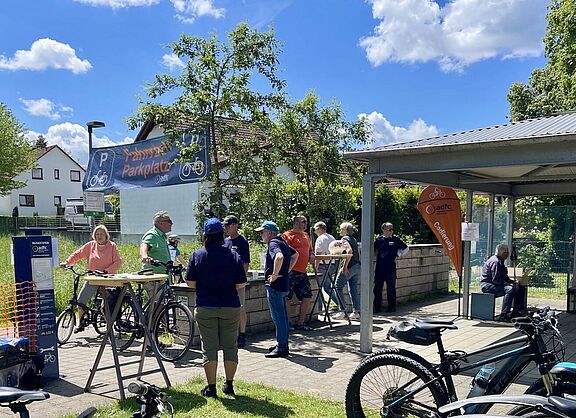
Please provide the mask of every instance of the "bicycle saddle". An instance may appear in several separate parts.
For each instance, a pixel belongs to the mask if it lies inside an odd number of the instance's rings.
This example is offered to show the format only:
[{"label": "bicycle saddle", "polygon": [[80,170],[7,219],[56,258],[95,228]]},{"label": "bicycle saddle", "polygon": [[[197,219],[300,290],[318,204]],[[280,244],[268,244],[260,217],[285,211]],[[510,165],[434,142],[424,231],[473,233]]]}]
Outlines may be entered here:
[{"label": "bicycle saddle", "polygon": [[429,331],[437,330],[438,331],[442,331],[446,329],[457,329],[458,327],[451,322],[418,322],[418,321],[414,324],[419,328]]},{"label": "bicycle saddle", "polygon": [[576,363],[570,362],[561,362],[555,365],[554,365],[550,372],[553,374],[560,374],[564,376],[566,376],[572,380],[576,380]]},{"label": "bicycle saddle", "polygon": [[550,396],[549,399],[549,404],[568,416],[572,417],[576,416],[576,400],[555,396]]},{"label": "bicycle saddle", "polygon": [[426,317],[418,317],[417,319],[416,317],[416,322],[434,323],[437,324],[454,325],[454,320],[436,318]]},{"label": "bicycle saddle", "polygon": [[17,402],[22,403],[30,403],[30,402],[48,399],[50,397],[49,393],[41,391],[28,391],[10,387],[0,387],[0,404],[13,403]]}]

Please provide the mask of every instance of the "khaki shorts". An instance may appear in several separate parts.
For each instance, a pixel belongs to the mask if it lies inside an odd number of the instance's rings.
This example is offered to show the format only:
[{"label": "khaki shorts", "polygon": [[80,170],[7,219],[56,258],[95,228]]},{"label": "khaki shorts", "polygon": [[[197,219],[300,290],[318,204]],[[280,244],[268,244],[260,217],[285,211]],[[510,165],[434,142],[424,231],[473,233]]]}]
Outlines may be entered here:
[{"label": "khaki shorts", "polygon": [[210,361],[218,361],[218,350],[222,350],[224,355],[224,361],[229,361],[238,362],[238,349],[237,345],[238,331],[240,316],[240,308],[225,307],[221,308],[211,308],[195,307],[195,317],[200,333],[202,345],[203,359],[203,365]]}]

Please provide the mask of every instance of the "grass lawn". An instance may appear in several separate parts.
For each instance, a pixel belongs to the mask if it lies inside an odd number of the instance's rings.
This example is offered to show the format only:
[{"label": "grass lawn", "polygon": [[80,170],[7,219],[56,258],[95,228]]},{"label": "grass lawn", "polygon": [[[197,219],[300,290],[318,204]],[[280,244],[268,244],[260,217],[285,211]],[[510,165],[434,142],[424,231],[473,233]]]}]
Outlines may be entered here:
[{"label": "grass lawn", "polygon": [[[220,394],[223,380],[219,380],[218,385],[219,398],[206,399],[198,393],[205,385],[205,379],[198,377],[182,385],[177,385],[167,390],[175,410],[174,417],[182,418],[187,417],[225,418],[230,417],[265,417],[269,418],[292,417],[305,418],[328,417],[332,418],[345,417],[345,407],[343,402],[330,401],[309,395],[301,394],[277,389],[267,386],[239,381],[235,381],[235,391],[238,396],[234,397]],[[120,418],[130,418],[135,411],[139,410],[139,406],[133,398],[122,402],[117,402],[98,408],[97,418],[109,417]],[[69,415],[65,418],[74,418],[74,415]],[[166,412],[163,416],[169,416]]]}]

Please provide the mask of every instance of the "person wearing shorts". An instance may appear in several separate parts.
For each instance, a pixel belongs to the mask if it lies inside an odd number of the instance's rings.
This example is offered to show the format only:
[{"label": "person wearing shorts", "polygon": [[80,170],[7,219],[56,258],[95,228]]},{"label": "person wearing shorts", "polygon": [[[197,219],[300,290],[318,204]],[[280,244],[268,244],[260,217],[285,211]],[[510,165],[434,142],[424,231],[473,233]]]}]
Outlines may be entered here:
[{"label": "person wearing shorts", "polygon": [[304,322],[310,306],[312,297],[312,293],[310,283],[306,273],[308,263],[314,265],[315,259],[310,236],[306,233],[307,221],[306,216],[298,215],[293,218],[293,228],[282,235],[287,244],[295,250],[299,255],[295,265],[291,271],[289,276],[290,290],[288,296],[289,301],[295,293],[300,303],[298,320],[294,326],[294,330],[307,331],[312,330]]},{"label": "person wearing shorts", "polygon": [[224,233],[221,221],[216,218],[210,218],[204,224],[204,246],[191,255],[185,278],[189,286],[196,289],[196,299],[195,318],[201,335],[203,358],[203,365],[208,385],[201,390],[201,395],[205,397],[217,397],[216,382],[218,363],[218,351],[222,349],[226,381],[222,388],[223,394],[234,395],[233,381],[238,365],[238,352],[237,341],[240,316],[240,302],[237,289],[244,286],[246,278],[242,261],[237,253],[223,246],[224,242]]}]

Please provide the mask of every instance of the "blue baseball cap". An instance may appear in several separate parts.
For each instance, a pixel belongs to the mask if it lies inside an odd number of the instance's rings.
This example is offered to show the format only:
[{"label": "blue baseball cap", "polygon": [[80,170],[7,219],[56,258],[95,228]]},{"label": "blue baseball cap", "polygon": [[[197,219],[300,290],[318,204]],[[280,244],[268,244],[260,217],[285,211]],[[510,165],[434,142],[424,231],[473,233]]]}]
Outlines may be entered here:
[{"label": "blue baseball cap", "polygon": [[210,218],[204,222],[204,234],[207,235],[212,234],[223,233],[223,227],[221,221],[217,218]]},{"label": "blue baseball cap", "polygon": [[260,227],[254,229],[259,232],[265,230],[278,233],[279,229],[276,223],[272,221],[268,220],[267,220],[262,223]]}]

